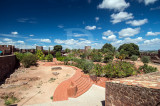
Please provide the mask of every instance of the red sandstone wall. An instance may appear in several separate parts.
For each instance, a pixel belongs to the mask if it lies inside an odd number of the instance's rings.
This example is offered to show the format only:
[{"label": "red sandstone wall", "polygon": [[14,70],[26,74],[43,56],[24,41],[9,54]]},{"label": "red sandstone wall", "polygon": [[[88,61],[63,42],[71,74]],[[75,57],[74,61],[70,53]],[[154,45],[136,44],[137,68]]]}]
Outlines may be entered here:
[{"label": "red sandstone wall", "polygon": [[160,103],[160,89],[152,89],[146,88],[135,86],[126,85],[117,83],[107,82],[106,83],[106,87],[105,102],[105,106],[159,106],[160,104],[158,105],[156,104]]},{"label": "red sandstone wall", "polygon": [[14,70],[16,66],[16,56],[14,55],[7,55],[5,56],[0,56],[0,82],[4,80],[8,74],[9,76],[11,72],[12,73]]}]

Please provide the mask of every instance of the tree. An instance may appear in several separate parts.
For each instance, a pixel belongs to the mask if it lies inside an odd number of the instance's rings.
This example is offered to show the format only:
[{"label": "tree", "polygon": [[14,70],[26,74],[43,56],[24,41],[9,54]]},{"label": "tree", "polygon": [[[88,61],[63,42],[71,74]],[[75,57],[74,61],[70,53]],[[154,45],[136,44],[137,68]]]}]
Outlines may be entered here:
[{"label": "tree", "polygon": [[113,52],[115,50],[113,46],[110,44],[106,43],[102,48],[102,50],[101,48],[102,52],[106,52],[110,51]]},{"label": "tree", "polygon": [[49,46],[48,53],[49,55],[50,53],[50,48]]},{"label": "tree", "polygon": [[66,53],[69,53],[71,50],[67,48],[65,50]]},{"label": "tree", "polygon": [[129,43],[131,44],[125,44],[121,45],[118,49],[119,53],[122,49],[126,52],[127,52],[128,56],[131,57],[133,55],[137,55],[138,57],[140,53],[139,50],[139,46],[133,43]]},{"label": "tree", "polygon": [[128,55],[128,53],[123,49],[121,49],[119,53],[119,59],[121,59],[121,61],[125,59]]},{"label": "tree", "polygon": [[61,45],[58,45],[54,46],[54,51],[57,52],[61,52],[62,48],[62,46]]},{"label": "tree", "polygon": [[113,55],[106,55],[104,58],[104,62],[107,63],[113,60],[114,56],[113,58]]},{"label": "tree", "polygon": [[61,52],[56,52],[56,58],[57,58],[61,57]]}]

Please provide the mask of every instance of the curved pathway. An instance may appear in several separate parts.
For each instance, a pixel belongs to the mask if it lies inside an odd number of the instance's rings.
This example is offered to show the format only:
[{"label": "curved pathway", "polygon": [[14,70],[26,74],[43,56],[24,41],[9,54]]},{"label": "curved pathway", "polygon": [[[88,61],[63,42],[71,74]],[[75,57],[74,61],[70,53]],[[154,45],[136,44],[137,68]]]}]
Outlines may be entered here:
[{"label": "curved pathway", "polygon": [[53,62],[43,64],[46,66],[59,66],[72,67],[76,71],[74,75],[70,78],[67,80],[66,80],[59,84],[55,91],[53,96],[53,100],[54,102],[57,101],[61,101],[68,100],[69,96],[71,98],[76,98],[80,96],[89,90],[92,85],[94,84],[98,85],[102,87],[105,87],[105,81],[109,80],[105,78],[98,78],[98,80],[96,80],[96,81],[91,78],[90,77],[90,76],[83,73],[81,69],[78,68],[73,66],[59,65],[57,64],[63,64],[59,62],[58,62],[54,57]]}]

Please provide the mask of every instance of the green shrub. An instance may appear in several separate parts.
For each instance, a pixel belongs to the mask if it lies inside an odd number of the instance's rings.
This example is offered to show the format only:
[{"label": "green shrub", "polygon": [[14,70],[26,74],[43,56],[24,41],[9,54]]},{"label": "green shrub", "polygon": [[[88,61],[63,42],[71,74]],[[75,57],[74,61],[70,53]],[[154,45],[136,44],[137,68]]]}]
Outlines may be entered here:
[{"label": "green shrub", "polygon": [[50,99],[53,100],[53,96],[51,96]]},{"label": "green shrub", "polygon": [[65,57],[64,60],[64,64],[67,65],[68,65],[68,62],[72,59],[69,57]]},{"label": "green shrub", "polygon": [[84,59],[88,56],[84,53],[83,53],[80,55],[81,59]]},{"label": "green shrub", "polygon": [[132,62],[133,61],[137,61],[138,57],[139,56],[133,55],[131,57]]},{"label": "green shrub", "polygon": [[56,52],[56,58],[57,58],[61,57],[61,52]]},{"label": "green shrub", "polygon": [[119,59],[120,53],[118,51],[115,55],[116,58]]},{"label": "green shrub", "polygon": [[150,59],[150,57],[148,56],[143,56],[141,59],[141,61],[145,64],[149,63]]},{"label": "green shrub", "polygon": [[150,66],[146,64],[144,64],[144,65],[139,67],[139,70],[143,70],[144,73],[147,73],[156,72],[158,69],[155,67]]},{"label": "green shrub", "polygon": [[52,62],[53,61],[53,57],[52,54],[48,54],[45,58],[48,62]]},{"label": "green shrub", "polygon": [[37,56],[39,60],[45,60],[45,58],[43,52],[41,50],[37,50],[36,52],[36,56]]},{"label": "green shrub", "polygon": [[65,57],[63,56],[59,57],[57,57],[57,60],[60,61],[64,61]]},{"label": "green shrub", "polygon": [[22,62],[23,66],[27,68],[31,66],[32,65],[36,65],[37,59],[36,55],[30,54],[25,54],[22,60]]},{"label": "green shrub", "polygon": [[24,54],[22,53],[16,52],[13,54],[15,54],[17,59],[21,62],[23,58]]},{"label": "green shrub", "polygon": [[93,62],[88,60],[82,59],[73,58],[73,61],[77,64],[75,66],[83,70],[84,73],[89,73],[90,71],[91,70],[92,70],[94,65]]},{"label": "green shrub", "polygon": [[93,69],[92,72],[93,73],[97,76],[100,77],[98,76],[103,76],[104,73],[103,66],[102,66],[99,64],[95,64]]},{"label": "green shrub", "polygon": [[109,54],[104,57],[104,62],[107,63],[113,60],[114,57],[111,55]]},{"label": "green shrub", "polygon": [[17,98],[12,96],[13,97],[6,97],[5,100],[5,105],[8,106],[13,104],[17,102],[18,101]]},{"label": "green shrub", "polygon": [[92,61],[97,62],[101,62],[102,58],[102,55],[99,53],[96,53],[92,54],[92,58],[91,56]]},{"label": "green shrub", "polygon": [[126,77],[137,74],[138,71],[133,64],[126,62],[125,62],[121,61],[123,62],[109,63],[108,64],[104,66],[105,74],[105,76],[111,78],[116,78],[114,77],[119,78]]}]

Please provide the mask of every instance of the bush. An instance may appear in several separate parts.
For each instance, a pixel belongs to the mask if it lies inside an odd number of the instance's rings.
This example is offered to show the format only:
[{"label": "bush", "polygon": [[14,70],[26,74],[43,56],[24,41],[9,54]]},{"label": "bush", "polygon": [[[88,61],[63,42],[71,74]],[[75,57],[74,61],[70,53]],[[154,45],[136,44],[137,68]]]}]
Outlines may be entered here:
[{"label": "bush", "polygon": [[105,76],[111,78],[116,78],[114,77],[119,78],[126,77],[137,74],[138,72],[138,71],[133,64],[126,62],[122,62],[124,61],[120,62],[122,61],[114,63],[108,63],[108,64],[104,66],[105,74]]},{"label": "bush", "polygon": [[61,57],[61,52],[56,52],[56,58],[57,58]]},{"label": "bush", "polygon": [[52,54],[48,54],[45,58],[48,62],[52,62],[53,61],[53,57]]},{"label": "bush", "polygon": [[143,56],[141,59],[141,61],[145,64],[149,63],[150,59],[150,57],[148,56]]},{"label": "bush", "polygon": [[63,56],[55,58],[59,61],[64,61],[65,57]]},{"label": "bush", "polygon": [[37,56],[39,60],[45,60],[45,58],[43,52],[41,50],[37,50],[36,55]]},{"label": "bush", "polygon": [[18,101],[17,98],[12,96],[13,97],[8,97],[8,95],[5,99],[5,105],[8,106],[13,104],[17,102]]},{"label": "bush", "polygon": [[86,73],[87,73],[91,72],[89,71],[92,70],[94,65],[93,62],[89,61],[90,60],[81,59],[73,58],[73,61],[77,64],[75,66],[83,70],[85,74]]},{"label": "bush", "polygon": [[83,53],[80,55],[81,59],[85,59],[87,57],[86,53]]},{"label": "bush", "polygon": [[23,58],[24,54],[22,53],[15,52],[14,54],[15,54],[17,59],[21,62]]},{"label": "bush", "polygon": [[144,73],[147,73],[156,72],[158,69],[155,67],[150,66],[146,64],[144,64],[144,65],[139,67],[139,70],[143,70]]},{"label": "bush", "polygon": [[104,57],[104,62],[107,63],[113,60],[114,57],[111,55],[109,54]]},{"label": "bush", "polygon": [[99,64],[95,64],[93,70],[92,71],[95,75],[99,77],[99,76],[103,76],[104,74],[103,66],[102,66]]},{"label": "bush", "polygon": [[97,62],[101,62],[102,58],[102,55],[99,53],[96,53],[92,54],[92,58],[91,56],[92,61]]},{"label": "bush", "polygon": [[137,61],[138,57],[139,56],[133,55],[131,57],[132,62],[133,61]]},{"label": "bush", "polygon": [[25,68],[27,68],[31,66],[32,65],[36,65],[37,59],[36,55],[30,54],[25,54],[22,60],[22,63]]}]

